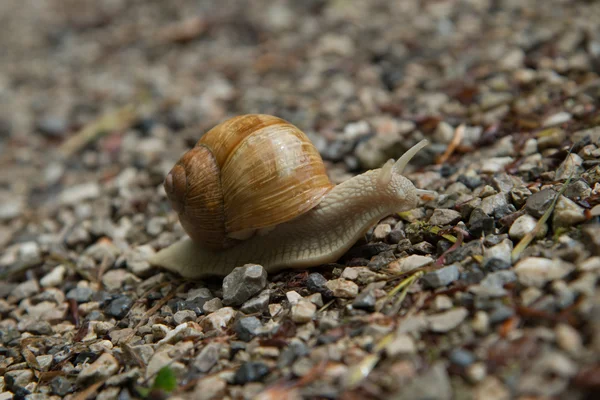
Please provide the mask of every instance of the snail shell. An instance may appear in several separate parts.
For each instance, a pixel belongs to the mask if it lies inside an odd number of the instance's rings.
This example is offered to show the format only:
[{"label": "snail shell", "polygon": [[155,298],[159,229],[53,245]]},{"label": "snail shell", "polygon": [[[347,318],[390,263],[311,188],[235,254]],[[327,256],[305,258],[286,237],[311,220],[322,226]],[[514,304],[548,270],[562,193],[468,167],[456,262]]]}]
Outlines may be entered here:
[{"label": "snail shell", "polygon": [[219,124],[202,136],[193,149],[184,154],[166,177],[164,185],[168,197],[184,229],[194,242],[214,250],[229,248],[255,235],[267,232],[277,225],[291,220],[317,206],[325,194],[333,188],[327,176],[320,154],[304,133],[293,125],[279,118],[267,115],[252,114],[235,117]]}]

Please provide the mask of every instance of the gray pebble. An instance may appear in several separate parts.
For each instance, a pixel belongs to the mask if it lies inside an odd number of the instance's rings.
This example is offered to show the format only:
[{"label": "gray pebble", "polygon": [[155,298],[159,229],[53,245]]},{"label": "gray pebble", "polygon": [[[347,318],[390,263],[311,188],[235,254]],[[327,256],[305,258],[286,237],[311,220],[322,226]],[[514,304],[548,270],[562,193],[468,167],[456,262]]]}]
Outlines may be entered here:
[{"label": "gray pebble", "polygon": [[310,292],[320,292],[327,289],[326,287],[327,279],[319,273],[310,273],[307,278],[305,283],[307,288]]},{"label": "gray pebble", "polygon": [[267,286],[267,272],[261,265],[253,264],[247,264],[243,266],[235,268],[231,273],[224,278],[223,285],[223,303],[226,305],[240,305],[259,292]]},{"label": "gray pebble", "polygon": [[203,373],[207,372],[217,363],[219,356],[219,351],[220,345],[217,343],[210,343],[204,346],[198,355],[194,360],[192,365],[199,371]]},{"label": "gray pebble", "polygon": [[237,321],[234,326],[234,330],[237,334],[238,338],[246,342],[250,341],[254,336],[256,336],[262,326],[261,322],[258,318],[254,317],[245,317],[247,318],[242,318]]},{"label": "gray pebble", "polygon": [[457,211],[449,209],[435,209],[428,222],[432,225],[440,226],[454,224],[461,219],[461,214]]},{"label": "gray pebble", "polygon": [[107,314],[116,318],[121,319],[125,317],[129,311],[133,304],[133,300],[129,297],[125,295],[122,295],[111,301],[105,310]]},{"label": "gray pebble", "polygon": [[461,367],[466,367],[472,364],[476,359],[475,355],[470,351],[458,348],[451,351],[449,355],[449,359],[452,363]]},{"label": "gray pebble", "polygon": [[426,288],[436,288],[446,286],[455,281],[459,278],[460,274],[459,267],[455,264],[427,273],[421,279],[423,283]]},{"label": "gray pebble", "polygon": [[545,212],[551,204],[557,194],[554,190],[550,189],[544,189],[531,195],[527,200],[525,205],[528,213],[533,216],[537,218],[542,217]]},{"label": "gray pebble", "polygon": [[94,292],[91,288],[87,287],[77,287],[72,289],[67,293],[66,298],[68,299],[72,299],[78,302],[78,303],[82,303],[89,302]]},{"label": "gray pebble", "polygon": [[376,298],[374,292],[374,290],[367,288],[360,293],[354,300],[352,304],[353,308],[358,309],[369,311],[374,311],[376,303]]},{"label": "gray pebble", "polygon": [[502,322],[514,315],[514,308],[506,306],[502,304],[498,304],[489,314],[489,321],[493,324]]},{"label": "gray pebble", "polygon": [[243,364],[236,372],[234,376],[234,383],[238,385],[243,385],[249,382],[254,382],[261,381],[270,371],[268,366],[262,362],[258,361],[248,361]]},{"label": "gray pebble", "polygon": [[257,313],[261,313],[267,310],[269,304],[270,296],[270,290],[263,290],[262,292],[250,299],[243,303],[240,309],[243,313],[250,314]]}]

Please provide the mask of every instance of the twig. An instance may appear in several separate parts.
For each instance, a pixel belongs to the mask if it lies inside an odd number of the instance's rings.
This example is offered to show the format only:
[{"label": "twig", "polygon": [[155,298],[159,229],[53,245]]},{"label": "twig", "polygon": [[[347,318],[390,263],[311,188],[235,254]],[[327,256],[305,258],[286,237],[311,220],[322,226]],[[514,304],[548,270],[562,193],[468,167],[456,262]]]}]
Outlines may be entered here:
[{"label": "twig", "polygon": [[464,134],[465,128],[464,124],[460,124],[455,130],[454,135],[451,141],[443,154],[437,158],[436,163],[438,165],[445,163],[453,153],[459,145],[462,140]]}]

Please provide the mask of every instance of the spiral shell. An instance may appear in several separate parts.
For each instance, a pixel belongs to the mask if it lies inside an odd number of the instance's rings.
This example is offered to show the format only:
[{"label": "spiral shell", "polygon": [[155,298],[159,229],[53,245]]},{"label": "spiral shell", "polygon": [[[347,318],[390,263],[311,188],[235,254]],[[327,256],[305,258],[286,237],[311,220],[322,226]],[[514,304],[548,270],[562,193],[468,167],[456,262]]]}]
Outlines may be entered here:
[{"label": "spiral shell", "polygon": [[221,249],[233,246],[240,241],[269,230],[276,225],[292,220],[316,206],[324,195],[333,187],[327,176],[323,162],[317,150],[303,132],[293,125],[279,118],[267,115],[252,114],[239,116],[225,121],[208,131],[189,152],[183,155],[167,176],[164,184],[167,195],[185,230],[194,242],[212,249]]}]

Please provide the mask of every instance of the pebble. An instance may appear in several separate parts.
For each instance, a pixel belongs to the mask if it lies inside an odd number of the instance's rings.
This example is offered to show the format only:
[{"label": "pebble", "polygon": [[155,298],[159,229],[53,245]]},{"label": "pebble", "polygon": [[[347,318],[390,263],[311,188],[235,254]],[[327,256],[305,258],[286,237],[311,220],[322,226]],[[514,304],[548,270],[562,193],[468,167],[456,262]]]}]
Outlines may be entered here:
[{"label": "pebble", "polygon": [[502,322],[513,316],[515,313],[514,308],[506,306],[502,304],[497,304],[494,308],[489,314],[489,323],[494,324]]},{"label": "pebble", "polygon": [[441,226],[454,224],[458,222],[461,218],[461,214],[457,211],[449,209],[435,209],[428,222],[432,225]]},{"label": "pebble", "polygon": [[153,268],[147,260],[152,256],[155,252],[152,246],[148,245],[141,245],[143,246],[138,246],[126,253],[125,258],[127,265],[127,269],[131,271],[134,274],[139,277],[148,277],[154,270]]},{"label": "pebble", "polygon": [[576,329],[569,325],[561,323],[556,326],[555,331],[556,336],[556,340],[559,346],[564,350],[573,356],[577,356],[581,354],[584,348],[582,338],[580,334]]},{"label": "pebble", "polygon": [[[513,247],[512,241],[508,239],[505,239],[490,247],[485,247],[483,255],[483,264],[485,268],[489,270],[510,268],[512,262],[511,259],[511,254]],[[504,268],[500,268],[500,266],[504,266]]]},{"label": "pebble", "polygon": [[39,292],[40,288],[36,280],[31,279],[21,283],[14,287],[10,294],[18,301],[33,296]]},{"label": "pebble", "polygon": [[91,288],[87,287],[76,287],[67,292],[66,298],[74,300],[80,303],[84,303],[90,301],[94,292]]},{"label": "pebble", "polygon": [[270,296],[270,290],[264,290],[256,296],[246,301],[240,308],[241,311],[246,314],[261,313],[267,310],[269,304]]},{"label": "pebble", "polygon": [[398,392],[394,398],[396,400],[411,400],[420,399],[451,400],[453,397],[453,392],[446,366],[441,362],[437,362],[427,371],[422,373],[410,380],[408,384],[402,386],[402,390]]},{"label": "pebble", "polygon": [[514,270],[518,278],[519,282],[525,286],[532,286],[540,288],[550,281],[563,278],[575,269],[574,265],[557,259],[553,260],[539,257],[529,257],[520,261],[515,265]]},{"label": "pebble", "polygon": [[600,224],[585,224],[581,229],[582,235],[582,239],[587,249],[591,251],[594,256],[600,256]]},{"label": "pebble", "polygon": [[[517,218],[513,223],[510,228],[508,233],[511,239],[516,240],[520,240],[526,235],[534,230],[538,222],[538,220],[528,214],[524,214]],[[535,236],[539,239],[545,237],[548,231],[548,226],[544,223],[541,228]]]},{"label": "pebble", "polygon": [[63,282],[66,272],[66,268],[62,264],[53,268],[50,272],[40,279],[40,285],[45,288],[54,287],[59,285]]},{"label": "pebble", "polygon": [[445,312],[427,316],[427,321],[429,329],[434,332],[441,333],[447,332],[455,328],[459,325],[464,321],[468,314],[467,308],[459,307]]},{"label": "pebble", "polygon": [[485,214],[490,215],[496,215],[497,211],[504,208],[508,206],[508,204],[505,193],[496,193],[498,194],[491,195],[484,198],[482,200],[480,207]]},{"label": "pebble", "polygon": [[559,125],[569,121],[572,119],[572,115],[570,113],[563,111],[562,111],[555,114],[551,115],[544,119],[542,123],[542,127],[548,127],[556,125]]},{"label": "pebble", "polygon": [[388,269],[391,273],[401,274],[412,271],[419,268],[423,267],[433,262],[435,260],[429,256],[413,255],[395,261],[389,264]]},{"label": "pebble", "polygon": [[66,377],[61,376],[57,376],[51,380],[50,385],[51,390],[53,394],[63,397],[73,391],[74,387],[74,382]]},{"label": "pebble", "polygon": [[562,227],[570,227],[586,220],[585,211],[584,209],[571,200],[563,196],[560,196],[556,203],[552,218],[553,228],[556,229]]},{"label": "pebble", "polygon": [[414,341],[410,335],[406,334],[400,334],[395,337],[385,348],[386,355],[389,357],[395,357],[401,355],[412,354],[416,353],[417,349]]},{"label": "pebble", "polygon": [[436,296],[435,297],[433,301],[433,306],[436,311],[444,311],[449,309],[453,307],[453,303],[452,299],[448,296],[440,294]]},{"label": "pebble", "polygon": [[200,352],[195,358],[192,365],[196,369],[201,373],[205,373],[209,372],[212,367],[215,366],[219,358],[219,349],[221,345],[217,343],[209,343],[204,346]]},{"label": "pebble", "polygon": [[482,362],[478,362],[466,368],[465,374],[468,380],[472,383],[477,383],[482,381],[487,375],[487,369],[486,365]]},{"label": "pebble", "polygon": [[554,199],[557,194],[554,190],[550,189],[544,189],[540,191],[533,194],[529,196],[525,204],[526,210],[529,214],[536,218],[541,218],[545,212],[550,206]]},{"label": "pebble", "polygon": [[207,330],[222,330],[226,328],[235,318],[236,312],[233,308],[229,307],[224,307],[206,316],[206,318],[202,322],[202,326]]},{"label": "pebble", "polygon": [[133,305],[133,300],[126,295],[120,295],[120,296],[112,300],[105,309],[105,312],[110,316],[112,316],[118,319],[121,319],[125,317]]},{"label": "pebble", "polygon": [[255,264],[247,264],[243,266],[235,268],[231,273],[224,278],[223,283],[223,304],[228,305],[234,305],[239,306],[265,288],[267,284],[267,272],[262,266]]},{"label": "pebble", "polygon": [[576,179],[583,171],[582,163],[583,165],[583,159],[578,155],[574,153],[570,153],[566,158],[564,162],[560,165],[556,171],[555,179],[560,180],[565,180],[569,178]]},{"label": "pebble", "polygon": [[307,288],[310,292],[320,292],[327,289],[326,285],[328,280],[319,273],[314,272],[309,274],[306,280],[305,284]]},{"label": "pebble", "polygon": [[45,136],[49,138],[62,138],[66,133],[68,129],[68,123],[66,119],[59,116],[49,115],[40,118],[36,123],[36,129]]},{"label": "pebble", "polygon": [[103,353],[97,360],[83,368],[77,377],[77,382],[81,383],[85,382],[89,383],[96,382],[114,375],[119,369],[119,364],[115,357],[109,353]]},{"label": "pebble", "polygon": [[209,314],[213,312],[217,311],[223,307],[223,303],[222,303],[221,299],[215,297],[215,298],[212,299],[207,301],[202,305],[202,309],[203,313]]},{"label": "pebble", "polygon": [[374,290],[369,288],[365,288],[354,300],[352,304],[353,308],[358,309],[369,311],[374,311],[376,303],[376,299],[375,295]]},{"label": "pebble", "polygon": [[111,269],[103,274],[102,278],[102,282],[106,289],[110,291],[115,291],[121,288],[125,285],[135,285],[141,282],[141,279],[124,269]]},{"label": "pebble", "polygon": [[488,314],[484,311],[479,310],[475,314],[472,323],[472,327],[475,332],[481,334],[486,334],[489,330],[490,323]]},{"label": "pebble", "polygon": [[208,376],[198,380],[195,386],[193,394],[193,398],[199,400],[217,400],[227,398],[225,397],[227,386],[227,382],[219,376]]},{"label": "pebble", "polygon": [[[304,300],[299,301],[294,305],[293,305],[291,310],[292,316],[292,320],[297,323],[306,323],[311,321],[315,314],[317,309],[317,306],[311,302],[303,299]],[[343,297],[341,296],[335,296],[337,297]],[[335,295],[335,290],[333,294]]]},{"label": "pebble", "polygon": [[303,298],[300,294],[295,291],[289,291],[287,292],[286,293],[286,297],[290,305],[294,305],[298,303],[299,301],[303,299]]},{"label": "pebble", "polygon": [[241,365],[234,375],[234,383],[238,385],[243,385],[249,382],[253,382],[262,381],[262,379],[268,375],[270,371],[268,366],[262,362],[258,362],[248,361]]},{"label": "pebble", "polygon": [[0,221],[7,221],[19,217],[22,213],[25,207],[24,202],[21,198],[2,198],[0,205]]},{"label": "pebble", "polygon": [[448,356],[450,361],[454,364],[458,366],[463,368],[468,366],[474,363],[476,359],[475,355],[470,351],[459,348],[452,350]]},{"label": "pebble", "polygon": [[258,318],[254,317],[246,317],[238,320],[234,325],[234,330],[240,340],[247,342],[251,340],[255,336],[256,336],[262,327],[262,323]]},{"label": "pebble", "polygon": [[383,223],[378,225],[377,225],[373,231],[373,239],[381,241],[385,240],[392,230],[392,227],[388,224]]},{"label": "pebble", "polygon": [[494,219],[484,212],[481,208],[477,207],[471,213],[469,217],[468,225],[470,233],[475,236],[481,236],[482,233],[488,234],[493,232],[494,228]]},{"label": "pebble", "polygon": [[173,316],[173,321],[178,325],[179,325],[185,322],[191,321],[195,321],[196,319],[196,314],[194,311],[190,310],[181,310],[176,312]]},{"label": "pebble", "polygon": [[343,298],[355,298],[358,294],[359,288],[357,284],[351,281],[342,278],[330,280],[326,283],[326,287],[332,292],[334,297]]},{"label": "pebble", "polygon": [[63,190],[59,196],[59,201],[61,205],[73,205],[81,203],[87,200],[98,198],[101,193],[100,185],[96,182],[88,182],[81,184],[72,186]]},{"label": "pebble", "polygon": [[459,279],[460,273],[459,269],[457,264],[453,264],[442,268],[428,273],[424,275],[421,279],[421,281],[426,288],[433,288],[433,289],[445,286],[447,286],[458,279]]}]

